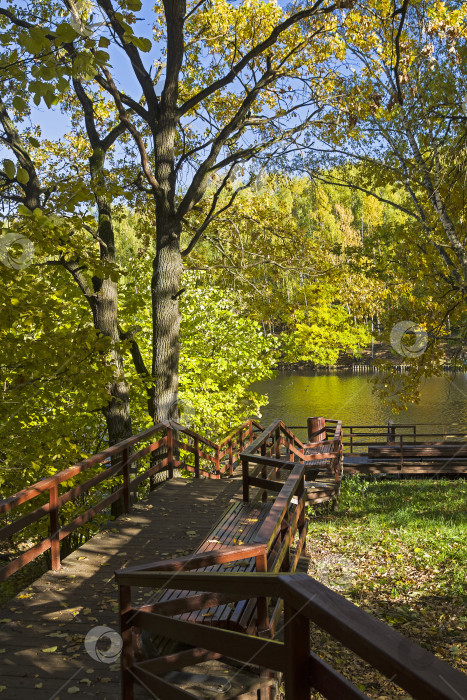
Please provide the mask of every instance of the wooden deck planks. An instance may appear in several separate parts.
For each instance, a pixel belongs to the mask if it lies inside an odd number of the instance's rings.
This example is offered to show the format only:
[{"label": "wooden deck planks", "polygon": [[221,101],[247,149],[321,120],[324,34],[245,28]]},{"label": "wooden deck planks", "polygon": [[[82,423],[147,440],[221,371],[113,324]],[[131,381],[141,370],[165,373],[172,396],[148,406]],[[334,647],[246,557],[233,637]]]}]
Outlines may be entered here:
[{"label": "wooden deck planks", "polygon": [[[72,696],[112,700],[120,696],[119,666],[93,660],[84,649],[84,638],[91,628],[102,624],[118,631],[117,616],[117,592],[114,582],[113,570],[129,565],[193,552],[211,530],[213,520],[220,517],[231,499],[241,491],[241,479],[235,477],[227,480],[190,480],[176,479],[164,483],[144,501],[136,505],[131,515],[123,516],[111,524],[111,531],[97,535],[64,560],[61,571],[47,573],[0,610],[0,687],[5,686],[0,695],[2,700],[16,700],[26,688],[34,691],[34,700],[64,700]],[[192,537],[186,532],[197,532]],[[68,692],[76,687],[78,691]]]}]

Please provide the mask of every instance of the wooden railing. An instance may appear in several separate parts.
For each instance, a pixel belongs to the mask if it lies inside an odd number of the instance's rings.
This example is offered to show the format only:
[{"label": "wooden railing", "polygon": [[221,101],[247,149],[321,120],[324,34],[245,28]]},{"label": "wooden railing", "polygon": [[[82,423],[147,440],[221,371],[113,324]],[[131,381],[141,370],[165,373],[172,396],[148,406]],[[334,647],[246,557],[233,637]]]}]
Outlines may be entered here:
[{"label": "wooden railing", "polygon": [[[364,699],[368,697],[311,649],[310,623],[316,624],[394,683],[421,700],[457,700],[467,692],[467,677],[307,575],[284,573],[294,570],[306,539],[305,498],[305,471],[310,461],[326,458],[337,464],[341,457],[342,428],[337,420],[330,432],[331,441],[318,439],[323,435],[321,425],[317,443],[304,444],[280,421],[274,421],[241,453],[244,501],[250,501],[250,488],[257,488],[259,498],[269,509],[253,543],[244,546],[222,547],[213,551],[121,570],[115,573],[120,592],[120,620],[123,645],[121,659],[123,700],[133,700],[133,684],[137,682],[161,698],[195,698],[192,694],[177,687],[165,677],[167,673],[213,659],[234,659],[249,666],[255,666],[263,680],[273,674],[284,674],[286,700],[308,700],[312,688],[331,700]],[[256,616],[256,636],[173,618],[241,601],[249,598]],[[135,640],[142,629],[184,644],[185,650],[142,661],[136,658]],[[132,587],[183,592],[180,596],[137,607],[132,605]],[[248,558],[256,558],[256,573],[207,572],[198,570]],[[281,609],[284,608],[283,642],[264,638],[264,631],[273,636]],[[258,698],[270,698],[267,681],[258,692]],[[294,559],[290,561],[290,546],[297,532],[298,536]],[[272,504],[266,503],[269,490],[278,493]],[[283,469],[289,472],[285,482],[278,481],[278,476]],[[268,600],[276,601],[270,618]],[[311,446],[320,452],[307,454]],[[274,562],[267,572],[268,562]]]},{"label": "wooden railing", "polygon": [[[311,687],[331,700],[366,699],[366,695],[311,649],[310,621],[317,625],[413,697],[420,700],[459,700],[467,695],[467,677],[330,589],[305,574],[233,573],[190,572],[189,569],[210,565],[212,555],[162,562],[146,571],[121,570],[115,573],[120,593],[120,620],[123,645],[121,657],[123,700],[133,700],[133,683],[137,681],[161,698],[195,698],[192,694],[177,688],[161,676],[185,666],[225,657],[283,674],[286,700],[309,700]],[[265,601],[269,597],[279,598],[284,604],[284,642],[183,621],[172,616],[240,600],[247,597]],[[188,650],[144,661],[135,661],[134,631],[143,629],[192,646]],[[131,587],[168,588],[183,591],[201,591],[195,596],[187,596],[138,608],[132,606]],[[256,547],[238,548],[214,552],[217,558],[224,557],[223,561],[232,561],[240,555],[258,556]],[[264,609],[264,605],[257,605],[258,629]]]},{"label": "wooden railing", "polygon": [[[267,500],[267,490],[274,490],[274,479],[278,479],[280,469],[292,470],[297,462],[305,467],[312,467],[314,462],[329,460],[330,469],[334,476],[336,482],[340,481],[342,470],[342,429],[340,421],[332,421],[333,427],[330,431],[331,440],[327,440],[328,434],[321,425],[317,432],[315,441],[305,445],[281,420],[276,420],[261,433],[241,454],[243,485],[243,500],[247,502],[250,498],[250,486],[257,487],[263,490],[256,495],[256,499]],[[250,473],[250,465],[254,466]],[[327,439],[320,439],[323,435]]]},{"label": "wooden railing", "polygon": [[[261,428],[260,424],[253,420],[248,420],[220,443],[215,443],[187,428],[173,422],[162,422],[138,434],[49,477],[43,479],[0,502],[0,516],[4,516],[6,523],[0,530],[0,541],[8,541],[18,535],[31,536],[30,526],[47,517],[49,528],[41,527],[48,534],[0,569],[0,583],[44,553],[50,551],[50,566],[54,571],[60,567],[60,543],[72,533],[90,522],[100,513],[117,501],[121,501],[123,513],[130,512],[132,496],[143,482],[164,471],[167,478],[173,478],[174,469],[183,468],[194,473],[194,477],[218,478],[227,471],[232,474],[239,460],[239,454]],[[62,507],[74,501],[77,510],[68,522],[63,522],[66,515]],[[92,491],[101,484],[108,490],[104,497],[102,490]],[[87,479],[83,475],[92,470],[94,475]],[[33,503],[39,506],[28,510],[28,504]]]},{"label": "wooden railing", "polygon": [[343,442],[344,449],[351,454],[367,454],[369,448],[384,444],[394,444],[401,448],[410,445],[420,447],[424,444],[441,444],[449,446],[467,447],[467,432],[452,432],[448,430],[441,432],[431,431],[426,427],[430,424],[395,424],[390,421],[385,425],[351,425],[344,427],[349,439]]},{"label": "wooden railing", "polygon": [[435,424],[411,423],[397,424],[390,420],[387,424],[369,425],[365,424],[342,426],[342,421],[320,418],[307,418],[307,425],[290,426],[290,430],[296,430],[302,433],[307,432],[309,442],[332,439],[338,434],[342,437],[342,448],[345,453],[363,456],[367,456],[373,448],[384,447],[388,456],[400,458],[402,465],[405,458],[409,458],[414,455],[434,458],[448,456],[451,460],[453,456],[467,463],[467,431],[457,432],[444,425],[443,432],[438,432],[429,428]]},{"label": "wooden railing", "polygon": [[[203,476],[210,478],[220,478],[221,474],[228,472],[231,476],[239,462],[239,456],[245,446],[251,443],[258,431],[263,431],[262,427],[257,421],[250,419],[242,424],[232,433],[218,443],[213,442],[192,430],[172,421],[171,424],[174,429],[174,448],[183,451],[182,459],[176,459],[175,466],[183,468],[193,473],[198,477]],[[192,455],[192,464],[189,460]]]}]

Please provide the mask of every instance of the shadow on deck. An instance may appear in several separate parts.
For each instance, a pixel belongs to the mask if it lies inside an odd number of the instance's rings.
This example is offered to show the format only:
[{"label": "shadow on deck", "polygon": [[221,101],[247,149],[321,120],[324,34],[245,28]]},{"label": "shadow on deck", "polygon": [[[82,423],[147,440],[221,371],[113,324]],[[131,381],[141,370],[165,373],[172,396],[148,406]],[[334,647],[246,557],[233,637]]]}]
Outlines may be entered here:
[{"label": "shadow on deck", "polygon": [[1,694],[2,700],[17,700],[25,690],[33,690],[35,700],[63,700],[71,695],[110,700],[120,696],[119,658],[112,663],[103,663],[90,657],[84,646],[85,636],[96,626],[106,626],[118,632],[117,588],[114,578],[114,571],[136,562],[190,554],[207,535],[214,521],[220,517],[232,498],[241,492],[241,478],[223,480],[173,479],[164,483],[144,500],[134,506],[131,515],[122,516],[112,523],[112,528],[94,537],[62,561],[61,570],[48,572],[0,610],[0,687],[5,686]]}]

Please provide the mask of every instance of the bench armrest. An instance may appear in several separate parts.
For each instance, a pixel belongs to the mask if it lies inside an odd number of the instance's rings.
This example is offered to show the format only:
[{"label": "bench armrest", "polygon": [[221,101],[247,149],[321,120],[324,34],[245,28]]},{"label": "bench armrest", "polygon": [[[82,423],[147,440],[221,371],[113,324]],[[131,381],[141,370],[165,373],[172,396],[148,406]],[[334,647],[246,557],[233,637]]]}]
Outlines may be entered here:
[{"label": "bench armrest", "polygon": [[246,545],[231,547],[224,547],[204,553],[200,553],[171,559],[162,560],[138,566],[117,570],[114,574],[148,571],[188,571],[218,564],[231,562],[261,555],[266,554],[267,548],[266,544],[262,543],[251,545]]}]

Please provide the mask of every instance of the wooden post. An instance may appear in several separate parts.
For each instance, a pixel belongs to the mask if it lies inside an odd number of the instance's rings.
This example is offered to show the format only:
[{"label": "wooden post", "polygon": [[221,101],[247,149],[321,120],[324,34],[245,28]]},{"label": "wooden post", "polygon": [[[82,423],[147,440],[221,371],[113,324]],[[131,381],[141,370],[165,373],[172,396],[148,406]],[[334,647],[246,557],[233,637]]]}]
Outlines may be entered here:
[{"label": "wooden post", "polygon": [[123,509],[125,513],[129,513],[131,509],[130,496],[130,475],[129,454],[129,449],[125,448],[122,452],[122,460],[123,464],[122,468],[123,478]]},{"label": "wooden post", "polygon": [[353,426],[350,426],[350,452],[352,455],[353,451]]},{"label": "wooden post", "polygon": [[253,426],[251,418],[249,421],[249,443],[250,445],[253,441]]},{"label": "wooden post", "polygon": [[310,650],[310,628],[308,619],[304,616],[285,599],[284,604],[284,638],[285,670],[284,674],[285,688],[285,697],[289,700],[309,700],[310,696],[309,658]]},{"label": "wooden post", "polygon": [[[288,534],[290,528],[289,519],[289,511],[288,508],[281,522],[280,527],[280,532],[281,550],[282,548],[282,544],[286,538]],[[281,565],[281,571],[289,571],[290,567],[290,542]]]},{"label": "wooden post", "polygon": [[281,455],[281,443],[280,445],[281,433],[280,428],[279,426],[276,430],[275,437],[275,458],[280,459]]},{"label": "wooden post", "polygon": [[120,615],[120,632],[122,640],[121,663],[121,676],[122,700],[133,700],[134,696],[133,689],[133,677],[129,671],[134,662],[134,653],[133,636],[131,623],[126,620],[131,613],[131,590],[130,586],[119,586]]},{"label": "wooden post", "polygon": [[303,492],[301,489],[301,495],[299,495],[299,502],[298,507],[301,508],[297,523],[297,527],[299,536],[299,539],[303,532],[303,531],[306,526],[306,495],[305,491],[304,478],[302,479],[303,487]]},{"label": "wooden post", "polygon": [[395,431],[396,429],[394,423],[392,419],[389,419],[388,422],[387,443],[390,443],[395,442]]},{"label": "wooden post", "polygon": [[199,446],[199,442],[197,438],[194,438],[194,451],[195,449],[194,456],[195,478],[199,478],[200,474],[200,465]]},{"label": "wooden post", "polygon": [[[257,598],[257,629],[259,634],[263,633],[263,635],[269,631],[268,605],[268,601],[266,597],[262,596]],[[267,573],[267,555],[265,551],[263,554],[256,556],[256,573]]]},{"label": "wooden post", "polygon": [[318,430],[324,431],[325,427],[325,417],[311,417],[307,419],[308,441],[311,443],[319,442],[326,439],[326,432],[321,432],[313,436],[313,433],[317,433]]},{"label": "wooden post", "polygon": [[174,463],[173,440],[173,432],[172,428],[167,428],[167,448],[168,470],[168,477],[169,479],[173,478],[174,472]]},{"label": "wooden post", "polygon": [[58,485],[53,485],[49,491],[49,503],[50,511],[49,509],[50,526],[51,548],[51,566],[52,570],[56,570],[60,569],[60,551],[59,528],[58,496]]},{"label": "wooden post", "polygon": [[215,456],[215,467],[216,479],[220,479],[220,451],[219,447],[216,447]]},{"label": "wooden post", "polygon": [[[268,493],[266,489],[264,489],[262,493],[261,499],[263,503],[266,503],[268,499]],[[263,479],[267,479],[267,468],[264,464],[261,471],[261,475]],[[266,445],[267,444],[263,443],[260,449],[262,457],[266,455]]]},{"label": "wooden post", "polygon": [[403,434],[400,434],[400,463],[399,470],[403,470],[402,469],[404,465],[403,456]]},{"label": "wooden post", "polygon": [[229,472],[230,476],[233,476],[233,438],[229,440],[228,447],[228,458]]},{"label": "wooden post", "polygon": [[247,457],[241,457],[242,465],[242,472],[243,494],[243,502],[249,502],[249,462]]}]

